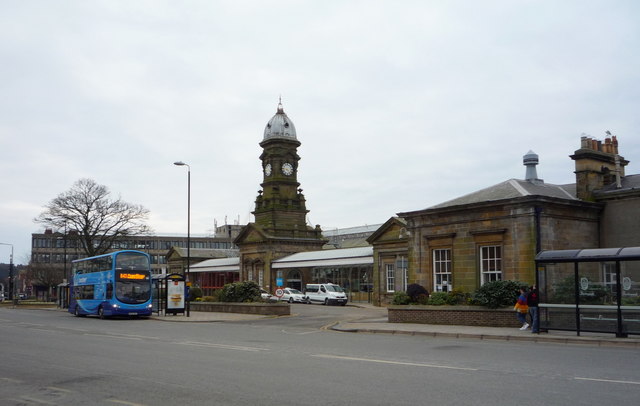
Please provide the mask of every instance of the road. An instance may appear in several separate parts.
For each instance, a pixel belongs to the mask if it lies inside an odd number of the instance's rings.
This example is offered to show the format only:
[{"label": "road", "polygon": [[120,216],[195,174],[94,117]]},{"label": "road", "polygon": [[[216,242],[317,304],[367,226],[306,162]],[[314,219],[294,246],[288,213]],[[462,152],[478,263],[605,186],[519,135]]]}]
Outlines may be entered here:
[{"label": "road", "polygon": [[636,349],[433,338],[400,335],[340,333],[321,328],[339,320],[377,317],[378,313],[363,309],[294,304],[291,317],[250,321],[206,323],[163,322],[152,320],[102,320],[90,317],[77,318],[60,311],[0,308],[0,405],[7,405],[341,405],[542,405],[637,405],[640,397],[640,355]]}]

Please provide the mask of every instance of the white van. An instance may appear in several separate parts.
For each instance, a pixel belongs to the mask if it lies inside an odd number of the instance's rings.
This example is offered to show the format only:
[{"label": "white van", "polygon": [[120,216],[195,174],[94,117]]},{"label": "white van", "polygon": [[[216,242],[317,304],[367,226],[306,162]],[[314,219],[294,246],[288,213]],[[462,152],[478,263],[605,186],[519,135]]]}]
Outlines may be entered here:
[{"label": "white van", "polygon": [[329,283],[323,284],[307,284],[305,288],[305,295],[307,296],[310,303],[321,303],[326,305],[331,304],[338,304],[345,306],[348,300],[344,291],[340,286]]}]

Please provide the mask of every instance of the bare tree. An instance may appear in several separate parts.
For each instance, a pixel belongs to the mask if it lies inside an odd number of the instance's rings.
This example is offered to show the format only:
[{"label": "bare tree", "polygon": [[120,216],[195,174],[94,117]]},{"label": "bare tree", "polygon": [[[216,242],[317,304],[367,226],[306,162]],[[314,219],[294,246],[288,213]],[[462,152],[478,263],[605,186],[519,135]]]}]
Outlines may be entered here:
[{"label": "bare tree", "polygon": [[46,263],[38,264],[30,263],[27,269],[25,277],[31,286],[39,286],[45,288],[46,295],[45,300],[50,300],[52,291],[58,284],[62,283],[65,277],[63,268],[54,266],[56,265]]},{"label": "bare tree", "polygon": [[149,234],[151,230],[146,224],[149,210],[140,205],[136,205],[125,202],[119,197],[115,200],[110,200],[110,192],[106,186],[98,185],[93,179],[80,179],[67,191],[62,193],[45,206],[46,210],[33,220],[34,221],[59,230],[64,229],[77,231],[79,246],[88,257],[108,253],[116,240],[130,236]]}]

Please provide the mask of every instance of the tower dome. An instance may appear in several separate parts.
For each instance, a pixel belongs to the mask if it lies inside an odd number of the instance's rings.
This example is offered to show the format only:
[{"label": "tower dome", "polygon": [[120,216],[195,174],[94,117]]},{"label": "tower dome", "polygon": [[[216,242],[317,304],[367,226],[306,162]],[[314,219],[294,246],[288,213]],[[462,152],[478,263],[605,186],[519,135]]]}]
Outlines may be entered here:
[{"label": "tower dome", "polygon": [[280,101],[275,115],[270,119],[265,128],[263,141],[275,138],[297,140],[295,126],[284,112],[281,101]]}]

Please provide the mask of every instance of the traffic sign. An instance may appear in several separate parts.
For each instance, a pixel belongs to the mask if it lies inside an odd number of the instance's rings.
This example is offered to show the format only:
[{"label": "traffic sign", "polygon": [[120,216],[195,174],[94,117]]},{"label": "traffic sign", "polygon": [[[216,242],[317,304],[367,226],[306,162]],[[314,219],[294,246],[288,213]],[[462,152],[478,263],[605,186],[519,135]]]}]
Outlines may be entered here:
[{"label": "traffic sign", "polygon": [[275,296],[278,296],[276,297],[281,298],[284,294],[284,289],[280,288],[279,288],[275,290]]}]

